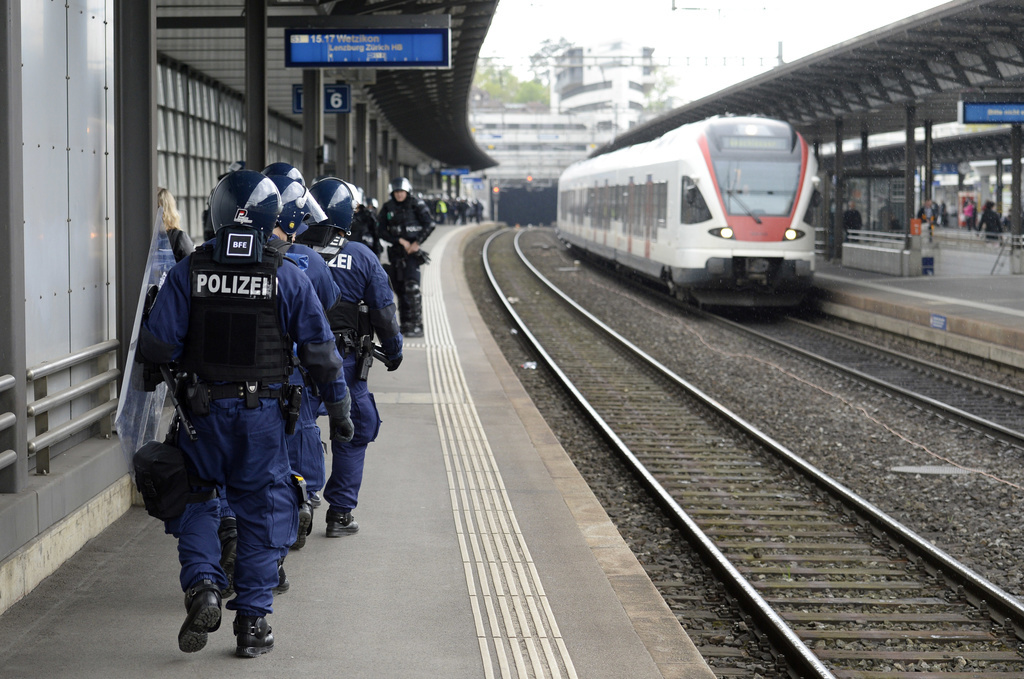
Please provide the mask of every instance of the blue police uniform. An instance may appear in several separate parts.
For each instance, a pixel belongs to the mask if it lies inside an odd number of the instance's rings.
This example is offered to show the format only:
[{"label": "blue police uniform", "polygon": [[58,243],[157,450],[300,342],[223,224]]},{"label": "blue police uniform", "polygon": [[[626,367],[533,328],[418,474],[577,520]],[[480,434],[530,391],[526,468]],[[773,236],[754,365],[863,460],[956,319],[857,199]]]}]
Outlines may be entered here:
[{"label": "blue police uniform", "polygon": [[[239,519],[235,589],[238,595],[225,606],[245,616],[261,617],[272,612],[272,589],[278,582],[278,563],[296,537],[298,502],[290,480],[291,468],[285,440],[284,421],[277,397],[260,397],[255,407],[247,407],[246,398],[214,398],[209,401],[209,413],[190,415],[198,436],[196,442],[181,434],[177,442],[199,478],[211,480],[224,487],[227,499]],[[284,262],[276,270],[276,313],[279,328],[297,345],[299,359],[319,386],[322,399],[335,403],[344,400],[347,388],[340,370],[341,359],[311,280],[292,264]],[[139,351],[149,362],[164,363],[180,360],[187,346],[195,281],[190,279],[191,256],[172,268],[140,333]],[[217,499],[188,505],[182,516],[166,523],[165,530],[179,539],[180,580],[183,591],[201,580],[210,580],[222,589],[228,584],[220,565],[221,545],[216,533],[221,519]],[[196,253],[216,247],[216,238],[203,245]],[[281,385],[269,384],[260,386],[272,391]],[[264,284],[261,293],[274,286]],[[223,291],[225,279],[217,284]]]},{"label": "blue police uniform", "polygon": [[[395,314],[394,296],[387,275],[373,251],[362,243],[346,241],[340,252],[327,263],[330,271],[340,290],[340,303],[354,305],[362,303],[368,307],[370,325],[375,330],[385,356],[394,359],[402,356],[403,340]],[[349,513],[356,507],[362,480],[366,446],[376,439],[381,422],[375,402],[366,382],[357,378],[357,351],[346,351],[344,357],[344,374],[352,396],[351,416],[355,431],[353,439],[347,443],[332,442],[332,470],[323,492],[324,500],[329,503],[332,512],[343,514]]]},{"label": "blue police uniform", "polygon": [[[312,494],[321,490],[326,480],[326,472],[322,439],[317,421],[320,398],[304,377],[301,370],[297,368],[289,378],[289,383],[304,386],[299,415],[293,435],[286,437],[289,456],[294,471],[304,477],[308,493]],[[308,246],[291,242],[284,254],[302,269],[309,278],[325,312],[333,307],[339,298],[340,290],[321,255]]]}]

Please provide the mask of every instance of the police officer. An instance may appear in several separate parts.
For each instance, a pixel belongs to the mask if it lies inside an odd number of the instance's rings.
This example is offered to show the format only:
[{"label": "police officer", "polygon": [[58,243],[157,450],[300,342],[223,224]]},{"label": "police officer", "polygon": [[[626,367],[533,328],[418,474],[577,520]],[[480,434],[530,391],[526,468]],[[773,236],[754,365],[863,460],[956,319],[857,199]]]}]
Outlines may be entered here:
[{"label": "police officer", "polygon": [[351,231],[348,237],[352,242],[361,242],[371,249],[378,258],[383,250],[377,235],[377,221],[372,205],[368,205],[365,197],[365,193],[360,187],[353,187],[354,191],[353,201],[354,207],[354,212],[351,227]]},{"label": "police officer", "polygon": [[[282,196],[283,210],[268,246],[292,259],[309,277],[326,314],[339,301],[340,291],[324,259],[308,245],[293,242],[294,238],[308,229],[310,223],[324,223],[328,217],[299,179],[293,179],[293,174],[267,175],[274,182]],[[308,498],[300,505],[298,535],[292,549],[301,550],[312,527],[313,511],[320,503],[319,494],[326,480],[324,453],[320,430],[317,424],[317,411],[320,403],[314,384],[310,383],[304,370],[296,367],[288,382],[293,385],[304,386],[294,434],[287,438],[289,454],[293,470],[304,478]],[[292,167],[284,163],[275,163],[264,170],[264,174],[278,166]],[[286,580],[282,573],[277,590],[285,586]]]},{"label": "police officer", "polygon": [[388,362],[388,371],[397,369],[402,359],[403,339],[397,319],[393,293],[387,275],[376,256],[363,244],[349,240],[353,211],[354,186],[336,178],[324,178],[310,186],[310,192],[328,215],[328,224],[310,228],[300,239],[310,243],[323,254],[341,291],[340,302],[327,314],[344,358],[344,371],[352,398],[352,418],[356,433],[350,442],[332,441],[332,470],[322,493],[329,506],[326,518],[328,537],[339,537],[355,533],[360,529],[351,512],[357,505],[367,445],[376,438],[381,421],[366,382],[366,372],[372,359],[372,336],[375,332]]},{"label": "police officer", "polygon": [[378,216],[378,237],[391,244],[388,254],[399,298],[399,312],[403,335],[410,337],[423,337],[422,314],[422,299],[420,287],[420,265],[427,261],[420,247],[435,228],[429,210],[424,201],[412,195],[412,186],[408,179],[399,176],[389,184],[390,198],[382,207]]},{"label": "police officer", "polygon": [[[278,581],[278,563],[296,537],[298,498],[292,484],[280,398],[283,384],[288,379],[294,341],[299,359],[318,386],[329,415],[332,439],[341,442],[351,440],[350,400],[333,336],[308,277],[277,253],[263,248],[282,208],[281,196],[272,181],[258,172],[242,170],[228,174],[215,189],[210,203],[216,236],[170,270],[141,331],[138,349],[144,360],[162,364],[174,362],[177,369],[191,376],[183,393],[185,408],[197,433],[196,441],[181,433],[177,440],[193,476],[221,485],[238,518],[236,597],[226,605],[237,612],[233,626],[238,657],[254,657],[272,650],[275,641],[265,615],[272,612],[272,588]],[[165,530],[177,538],[187,616],[178,634],[179,648],[187,653],[200,650],[220,624],[221,589],[226,586],[217,531],[220,518],[217,499],[188,504],[183,515],[166,523]]]}]

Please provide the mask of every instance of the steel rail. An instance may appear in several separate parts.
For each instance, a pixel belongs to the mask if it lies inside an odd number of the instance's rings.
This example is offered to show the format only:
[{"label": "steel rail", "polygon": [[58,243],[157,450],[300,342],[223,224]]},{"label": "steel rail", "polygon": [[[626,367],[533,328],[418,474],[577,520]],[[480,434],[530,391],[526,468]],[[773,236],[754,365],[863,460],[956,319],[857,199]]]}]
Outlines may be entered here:
[{"label": "steel rail", "polygon": [[[516,249],[525,266],[557,296],[597,327],[626,346],[652,368],[705,404],[798,471],[817,486],[839,500],[867,521],[882,530],[895,546],[904,545],[907,549],[915,551],[931,568],[934,573],[940,572],[947,582],[961,586],[970,601],[983,609],[987,607],[993,620],[1000,624],[1010,623],[1018,638],[1024,639],[1024,603],[940,549],[869,502],[822,472],[687,382],[578,305],[545,277],[528,261],[518,243],[521,232],[516,237]],[[521,325],[521,321],[502,296],[507,309]],[[533,342],[532,336],[524,329]]]},{"label": "steel rail", "polygon": [[[810,351],[744,326],[736,322],[707,312],[702,312],[709,318],[730,328],[769,343],[774,346],[860,380],[883,390],[903,397],[934,412],[966,425],[972,426],[989,435],[1013,446],[1024,447],[1024,433],[1004,426],[973,414],[946,403],[891,383],[858,370],[818,355]],[[897,353],[867,345],[875,352],[898,356],[902,360],[908,360],[927,367],[929,370],[946,372],[955,376],[959,379],[969,380],[990,388],[992,384],[975,378],[967,377],[939,366],[930,364],[919,359],[905,358]],[[995,388],[1011,393],[1014,391],[995,384]],[[858,342],[847,338],[841,338],[845,341]]]},{"label": "steel rail", "polygon": [[[670,514],[673,521],[726,585],[742,606],[768,635],[785,662],[798,669],[804,677],[817,677],[831,679],[835,677],[740,573],[636,457],[577,389],[514,310],[493,274],[488,261],[489,245],[502,232],[496,232],[489,237],[483,246],[483,263],[488,279],[507,311],[538,354],[611,444],[615,447],[636,475]],[[518,241],[521,231],[516,237],[516,249],[521,258],[536,276],[586,318],[642,355],[663,373],[671,374],[668,370],[577,305],[549,282],[523,257]],[[691,385],[676,377],[682,387],[716,410],[726,410]]]}]

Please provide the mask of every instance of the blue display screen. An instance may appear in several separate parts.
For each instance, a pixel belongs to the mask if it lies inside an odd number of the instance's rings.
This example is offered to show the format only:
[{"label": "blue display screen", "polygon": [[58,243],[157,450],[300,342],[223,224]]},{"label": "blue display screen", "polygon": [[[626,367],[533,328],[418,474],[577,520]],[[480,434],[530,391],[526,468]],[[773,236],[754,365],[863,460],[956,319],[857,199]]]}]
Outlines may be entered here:
[{"label": "blue display screen", "polygon": [[962,102],[962,124],[993,124],[1024,123],[1024,103],[1018,102]]},{"label": "blue display screen", "polygon": [[427,28],[423,29],[354,29],[342,31],[331,29],[290,29],[285,31],[285,67],[320,68],[336,66],[356,67],[361,66],[384,68],[450,68],[450,28]]}]

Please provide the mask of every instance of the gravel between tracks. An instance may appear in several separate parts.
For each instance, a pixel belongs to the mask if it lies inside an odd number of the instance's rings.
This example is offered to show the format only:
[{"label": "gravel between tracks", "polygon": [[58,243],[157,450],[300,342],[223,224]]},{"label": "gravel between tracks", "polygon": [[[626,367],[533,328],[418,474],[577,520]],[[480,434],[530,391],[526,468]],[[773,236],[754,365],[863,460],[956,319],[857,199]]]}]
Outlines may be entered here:
[{"label": "gravel between tracks", "polygon": [[[787,447],[1015,596],[1024,597],[1024,452],[914,408],[847,379],[749,340],[625,287],[605,273],[585,264],[573,268],[573,256],[557,243],[549,229],[533,229],[524,234],[523,246],[529,258],[560,288],[665,365]],[[489,294],[478,265],[467,255],[467,270],[485,319],[513,366],[532,360],[509,330],[509,322]],[[540,370],[518,370],[521,379],[558,435],[573,431],[574,414]],[[950,462],[991,474],[905,474],[891,471],[893,467],[946,465]],[[613,466],[586,475],[589,482],[606,486],[612,494],[626,492],[620,481],[625,472]],[[992,380],[1011,381],[996,371],[935,351],[964,370],[989,372]],[[621,524],[650,523],[649,517],[608,509],[614,521]],[[922,350],[896,339],[889,340],[902,351],[918,355]],[[642,561],[645,547],[659,540],[654,536],[638,551]],[[598,454],[584,464],[603,465]],[[586,445],[565,445],[566,449],[590,450]],[[672,538],[658,531],[665,542]]]}]

